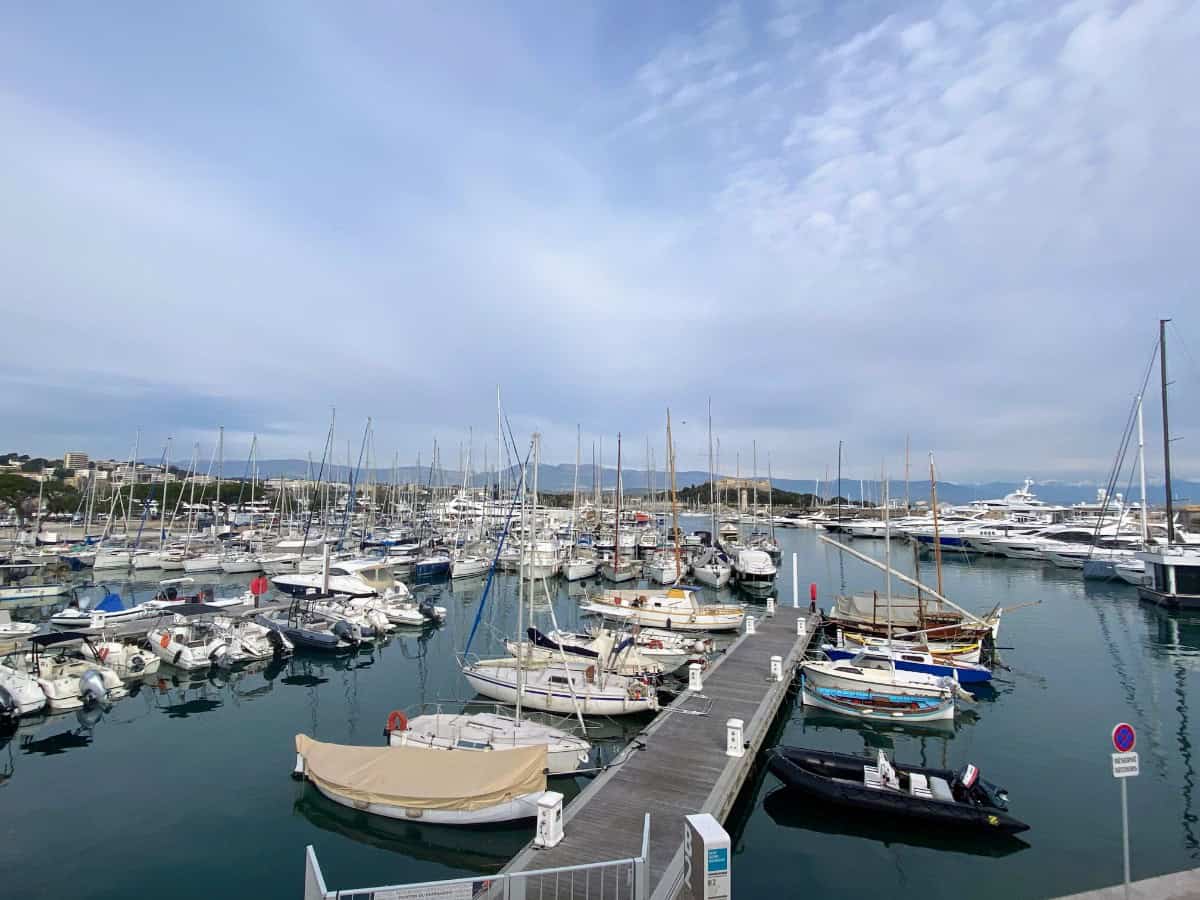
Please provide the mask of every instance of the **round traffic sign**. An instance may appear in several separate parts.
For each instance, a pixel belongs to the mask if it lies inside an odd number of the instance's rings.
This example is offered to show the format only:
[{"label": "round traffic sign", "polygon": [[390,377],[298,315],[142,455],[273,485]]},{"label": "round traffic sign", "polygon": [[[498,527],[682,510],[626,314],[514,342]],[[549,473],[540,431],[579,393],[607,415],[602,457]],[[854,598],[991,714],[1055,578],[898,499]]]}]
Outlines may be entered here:
[{"label": "round traffic sign", "polygon": [[1112,743],[1117,752],[1122,753],[1128,753],[1134,750],[1136,743],[1136,734],[1134,728],[1130,725],[1126,723],[1120,723],[1114,727],[1112,734]]}]

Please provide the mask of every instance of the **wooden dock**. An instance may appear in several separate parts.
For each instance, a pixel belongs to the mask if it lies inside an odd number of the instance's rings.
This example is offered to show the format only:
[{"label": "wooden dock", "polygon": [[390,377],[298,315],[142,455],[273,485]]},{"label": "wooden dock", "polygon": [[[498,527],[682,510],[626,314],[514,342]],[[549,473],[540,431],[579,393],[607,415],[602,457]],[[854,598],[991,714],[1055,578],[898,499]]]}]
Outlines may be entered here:
[{"label": "wooden dock", "polygon": [[[684,692],[633,740],[641,748],[631,752],[626,760],[599,775],[564,810],[565,838],[553,849],[524,848],[503,871],[512,872],[571,866],[639,856],[645,813],[651,813],[648,883],[653,900],[674,900],[682,884],[684,816],[707,812],[723,823],[747,777],[812,638],[818,618],[789,606],[777,608],[775,615],[756,619],[756,634],[740,636],[704,675],[702,694]],[[629,898],[629,886],[614,878],[601,886],[545,877],[527,887],[531,896],[550,898]],[[726,756],[726,721],[735,717],[744,721],[745,755],[737,757]],[[783,679],[775,682],[769,678],[769,660],[774,654],[783,658]],[[806,619],[805,637],[797,637],[797,620]]]}]

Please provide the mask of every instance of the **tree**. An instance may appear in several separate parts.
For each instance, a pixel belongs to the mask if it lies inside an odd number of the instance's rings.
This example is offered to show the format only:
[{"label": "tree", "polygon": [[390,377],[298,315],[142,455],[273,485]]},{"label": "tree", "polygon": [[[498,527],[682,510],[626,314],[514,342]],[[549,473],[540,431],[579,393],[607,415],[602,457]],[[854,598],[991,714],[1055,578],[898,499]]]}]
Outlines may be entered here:
[{"label": "tree", "polygon": [[47,460],[40,458],[34,458],[23,462],[21,466],[21,471],[28,473],[37,473],[43,471]]},{"label": "tree", "polygon": [[36,500],[39,488],[38,483],[15,473],[0,474],[0,506],[12,508],[16,513],[19,524],[23,522],[27,516],[35,513]]},{"label": "tree", "polygon": [[62,481],[74,475],[74,470],[62,467],[58,467],[53,470],[52,477],[58,481]]}]

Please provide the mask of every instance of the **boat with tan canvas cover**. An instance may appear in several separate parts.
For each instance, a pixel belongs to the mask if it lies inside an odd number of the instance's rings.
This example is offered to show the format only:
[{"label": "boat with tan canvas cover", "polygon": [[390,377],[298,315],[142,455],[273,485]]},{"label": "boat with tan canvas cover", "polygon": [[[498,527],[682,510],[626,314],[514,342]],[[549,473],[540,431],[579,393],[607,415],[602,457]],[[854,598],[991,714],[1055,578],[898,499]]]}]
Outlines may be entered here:
[{"label": "boat with tan canvas cover", "polygon": [[547,755],[545,746],[479,752],[411,747],[363,747],[328,744],[299,733],[296,737],[297,765],[295,775],[308,779],[325,797],[341,805],[381,816],[443,824],[477,824],[506,821],[536,816],[537,802],[546,790]]}]

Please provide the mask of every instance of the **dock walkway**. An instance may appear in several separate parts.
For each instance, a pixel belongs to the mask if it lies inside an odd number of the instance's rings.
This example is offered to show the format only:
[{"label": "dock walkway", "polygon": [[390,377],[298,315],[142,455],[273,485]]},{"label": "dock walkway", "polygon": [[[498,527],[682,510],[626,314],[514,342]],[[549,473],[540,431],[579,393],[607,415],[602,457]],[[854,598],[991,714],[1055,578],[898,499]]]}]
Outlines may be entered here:
[{"label": "dock walkway", "polygon": [[[819,619],[805,611],[781,606],[773,616],[756,619],[756,634],[740,636],[704,675],[702,694],[685,691],[634,740],[639,747],[624,762],[599,775],[564,810],[565,838],[553,849],[537,849],[530,843],[502,871],[511,872],[571,866],[639,856],[645,813],[651,813],[648,882],[654,900],[673,900],[682,882],[684,816],[706,812],[723,822],[731,809],[790,686],[796,666],[804,656]],[[529,895],[541,898],[602,897],[630,897],[629,887],[612,878],[598,891],[595,881],[586,886],[555,879],[550,884],[528,884]],[[726,721],[734,717],[744,720],[745,755],[737,757],[726,756]],[[774,654],[783,658],[783,679],[775,682],[769,678],[769,660]],[[797,637],[797,622],[802,616],[806,622],[805,637]]]}]

